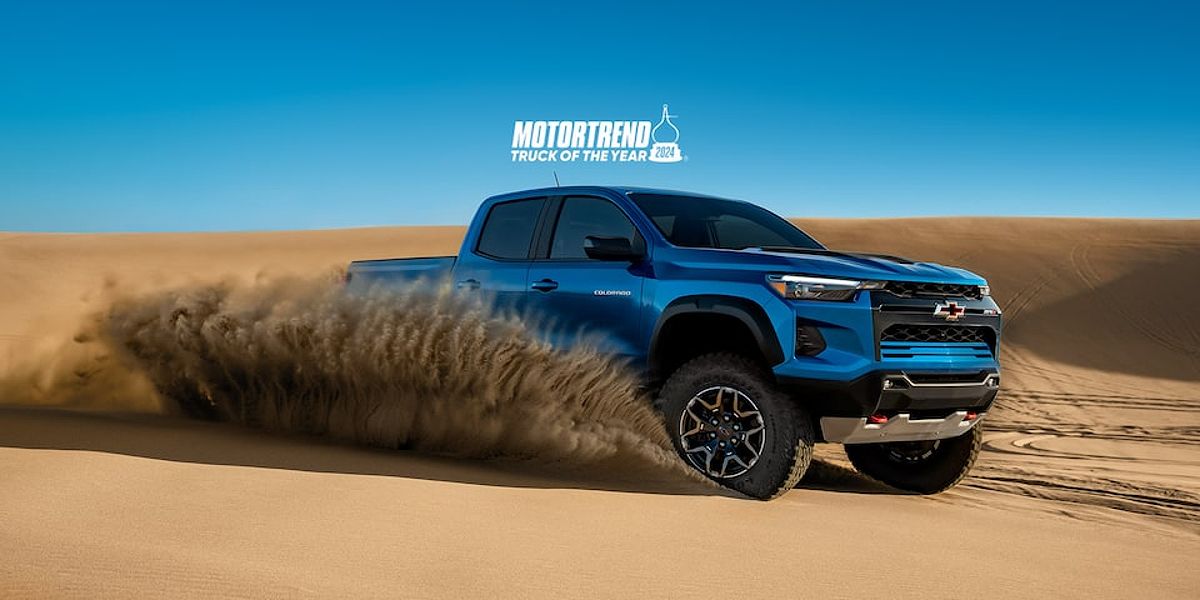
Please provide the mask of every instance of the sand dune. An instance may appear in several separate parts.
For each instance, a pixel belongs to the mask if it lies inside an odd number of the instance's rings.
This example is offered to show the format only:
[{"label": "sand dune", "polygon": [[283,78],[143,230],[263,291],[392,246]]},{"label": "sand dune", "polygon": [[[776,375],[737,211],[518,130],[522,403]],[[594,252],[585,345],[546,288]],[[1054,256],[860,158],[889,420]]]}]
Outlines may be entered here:
[{"label": "sand dune", "polygon": [[[837,448],[821,448],[822,463],[798,490],[772,503],[749,502],[666,470],[621,464],[476,462],[356,448],[162,416],[136,390],[99,401],[81,387],[73,409],[29,405],[0,407],[0,527],[0,594],[6,597],[85,596],[359,596],[446,597],[681,596],[718,593],[757,596],[885,596],[1193,597],[1200,581],[1191,565],[1200,553],[1200,315],[1190,308],[1200,280],[1200,223],[1175,221],[950,218],[800,221],[806,229],[833,247],[889,253],[965,266],[988,277],[1005,312],[1005,392],[989,420],[985,451],[973,476],[953,492],[930,498],[894,494],[848,472]],[[27,389],[97,375],[73,370],[84,346],[70,342],[84,317],[114,296],[224,278],[245,283],[270,275],[319,273],[358,258],[454,253],[463,229],[448,227],[263,233],[102,235],[0,234],[0,405],[31,396]],[[745,577],[714,576],[713,556],[732,556],[753,566]]]}]

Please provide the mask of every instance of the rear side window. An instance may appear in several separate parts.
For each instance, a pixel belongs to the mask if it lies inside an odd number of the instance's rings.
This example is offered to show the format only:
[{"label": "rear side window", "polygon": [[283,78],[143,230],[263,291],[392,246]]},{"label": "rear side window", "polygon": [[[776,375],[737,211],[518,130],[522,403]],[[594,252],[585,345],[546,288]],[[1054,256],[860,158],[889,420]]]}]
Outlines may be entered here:
[{"label": "rear side window", "polygon": [[587,236],[610,237],[623,237],[633,241],[635,237],[634,227],[624,213],[608,200],[592,197],[569,197],[564,200],[555,229],[551,244],[550,259],[588,259],[584,249],[584,240]]},{"label": "rear side window", "polygon": [[545,202],[543,198],[506,202],[494,205],[486,217],[477,246],[477,252],[492,257],[506,259],[527,259],[528,257],[539,215]]}]

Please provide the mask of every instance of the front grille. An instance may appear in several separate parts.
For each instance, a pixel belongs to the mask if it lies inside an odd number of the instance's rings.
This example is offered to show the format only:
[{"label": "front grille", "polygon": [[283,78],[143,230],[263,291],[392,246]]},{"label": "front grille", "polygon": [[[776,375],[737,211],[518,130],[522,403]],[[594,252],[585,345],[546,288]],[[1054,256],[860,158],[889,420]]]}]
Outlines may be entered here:
[{"label": "front grille", "polygon": [[970,373],[918,373],[906,372],[905,375],[911,382],[918,384],[977,384],[985,380],[988,375],[989,371],[979,371]]},{"label": "front grille", "polygon": [[982,297],[980,287],[976,285],[916,282],[892,281],[885,284],[884,290],[896,296],[908,298],[915,297],[960,298],[978,299]]},{"label": "front grille", "polygon": [[883,331],[880,340],[884,342],[960,343],[989,343],[989,328],[960,325],[946,325],[894,324]]}]

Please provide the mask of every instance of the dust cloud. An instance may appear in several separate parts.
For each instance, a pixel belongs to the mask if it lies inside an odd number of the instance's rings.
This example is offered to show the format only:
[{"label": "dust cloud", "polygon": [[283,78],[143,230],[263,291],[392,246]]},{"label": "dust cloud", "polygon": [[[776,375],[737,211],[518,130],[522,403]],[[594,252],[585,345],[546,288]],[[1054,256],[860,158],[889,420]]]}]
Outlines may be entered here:
[{"label": "dust cloud", "polygon": [[586,345],[566,351],[557,350],[531,333],[529,319],[453,293],[445,286],[425,285],[402,291],[378,289],[352,296],[330,277],[313,279],[279,278],[249,283],[229,280],[112,299],[86,323],[70,344],[30,362],[38,368],[12,373],[0,380],[0,393],[9,401],[162,411],[243,424],[268,430],[304,433],[385,448],[405,448],[464,457],[513,457],[552,461],[589,462],[629,456],[682,472],[657,413],[639,391],[636,378],[623,364]]}]

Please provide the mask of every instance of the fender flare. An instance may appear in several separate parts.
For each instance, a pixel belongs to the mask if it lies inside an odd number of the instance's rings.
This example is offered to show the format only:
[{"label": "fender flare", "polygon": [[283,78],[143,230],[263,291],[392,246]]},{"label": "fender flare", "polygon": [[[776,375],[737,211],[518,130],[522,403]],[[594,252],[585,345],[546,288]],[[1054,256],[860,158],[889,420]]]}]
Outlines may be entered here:
[{"label": "fender flare", "polygon": [[680,297],[672,301],[660,314],[652,335],[650,349],[650,368],[656,371],[660,334],[663,327],[674,317],[687,314],[702,314],[732,317],[739,321],[749,330],[768,365],[776,365],[784,361],[784,353],[772,324],[765,310],[754,301],[741,297],[705,294]]}]

